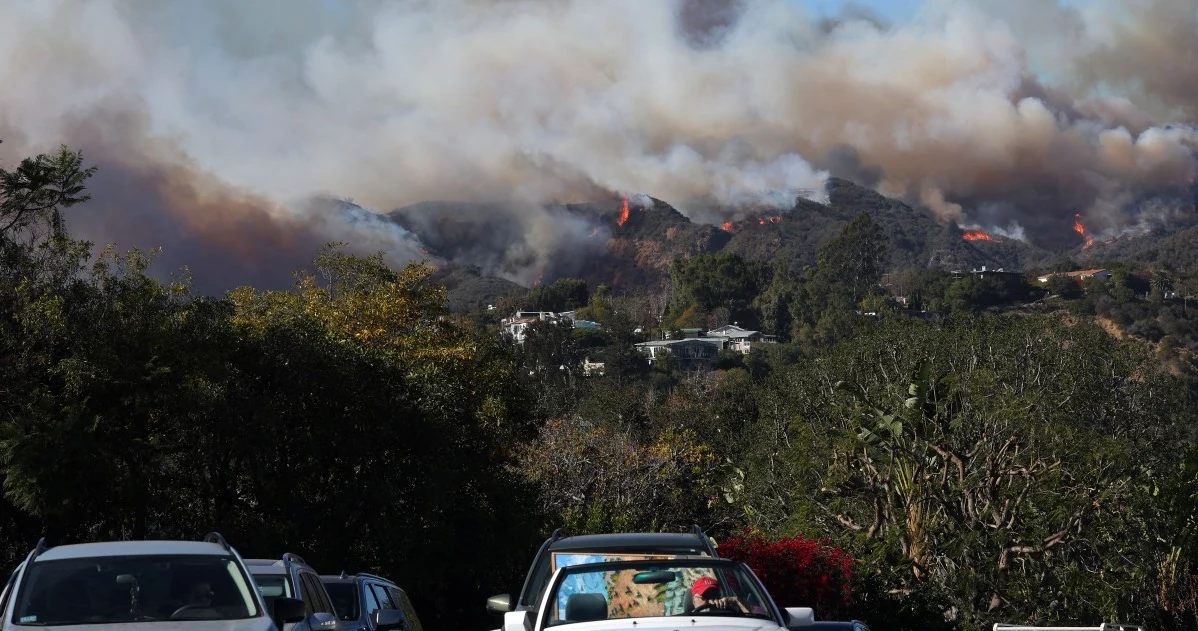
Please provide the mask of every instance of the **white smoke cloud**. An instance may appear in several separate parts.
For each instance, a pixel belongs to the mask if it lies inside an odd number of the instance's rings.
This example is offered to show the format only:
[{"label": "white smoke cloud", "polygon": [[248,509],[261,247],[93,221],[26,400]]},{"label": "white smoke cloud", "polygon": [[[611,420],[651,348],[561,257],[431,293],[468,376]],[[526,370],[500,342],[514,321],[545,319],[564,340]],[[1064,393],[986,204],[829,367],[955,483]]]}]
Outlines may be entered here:
[{"label": "white smoke cloud", "polygon": [[[431,199],[516,202],[503,207],[541,215],[521,222],[537,232],[524,245],[544,254],[555,239],[587,229],[548,231],[541,201],[586,199],[601,191],[642,192],[670,202],[691,216],[714,222],[713,207],[776,202],[805,189],[819,192],[838,153],[850,148],[860,167],[878,172],[878,190],[927,204],[946,219],[968,220],[988,205],[1005,209],[993,226],[1018,225],[1031,236],[1069,234],[1074,211],[1083,213],[1096,230],[1121,226],[1123,199],[1186,182],[1194,175],[1192,128],[1163,129],[1165,121],[1193,122],[1195,82],[1174,49],[1195,45],[1195,0],[1139,0],[1136,11],[1115,12],[1120,3],[1100,2],[1085,11],[1060,8],[1048,0],[929,1],[913,23],[883,27],[867,16],[818,25],[791,0],[731,0],[705,17],[701,3],[631,0],[406,0],[400,1],[238,0],[0,0],[0,133],[9,132],[4,154],[87,140],[120,148],[109,162],[202,171],[206,182],[252,198],[265,216],[333,235],[359,232],[312,223],[286,201],[311,196],[349,196],[380,211]],[[371,245],[394,249],[396,259],[418,256],[408,234],[383,232]],[[170,197],[160,211],[190,225],[207,220],[187,200]],[[1162,18],[1174,19],[1158,45],[1148,36]],[[79,132],[115,117],[126,125]]]}]

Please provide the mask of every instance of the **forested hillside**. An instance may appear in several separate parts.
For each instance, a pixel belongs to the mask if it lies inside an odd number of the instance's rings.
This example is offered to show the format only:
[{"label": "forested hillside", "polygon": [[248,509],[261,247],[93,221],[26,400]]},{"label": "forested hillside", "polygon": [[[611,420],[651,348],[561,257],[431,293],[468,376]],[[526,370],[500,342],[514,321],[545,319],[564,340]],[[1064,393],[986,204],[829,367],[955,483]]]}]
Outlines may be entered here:
[{"label": "forested hillside", "polygon": [[[1118,619],[1165,629],[1195,629],[1196,424],[1194,271],[1125,265],[1108,281],[982,276],[928,270],[923,259],[947,233],[930,222],[903,224],[874,203],[834,197],[826,226],[796,241],[784,236],[767,258],[744,230],[713,251],[702,244],[724,231],[672,233],[693,250],[689,258],[670,257],[662,282],[616,292],[611,286],[568,277],[523,291],[504,284],[485,290],[507,298],[495,311],[469,299],[453,315],[443,282],[479,283],[477,269],[388,268],[379,257],[349,257],[335,245],[322,251],[286,292],[243,287],[219,298],[195,295],[185,274],[165,284],[147,273],[153,252],[100,253],[71,237],[70,218],[87,212],[88,164],[65,148],[0,174],[0,561],[11,568],[43,535],[57,543],[113,538],[188,537],[219,529],[246,557],[299,553],[323,572],[372,570],[391,576],[413,595],[427,629],[485,629],[499,625],[482,608],[487,595],[516,590],[537,546],[550,531],[681,530],[697,522],[720,541],[744,532],[769,540],[798,535],[835,546],[855,559],[849,602],[833,614],[867,620],[875,629],[987,629],[993,622],[1088,624]],[[710,370],[680,371],[668,359],[649,365],[632,344],[679,328],[712,328],[731,322],[776,334],[778,343],[755,344],[747,355],[724,352]],[[503,341],[497,321],[517,308],[574,310],[601,330],[534,324],[522,346]],[[668,209],[655,207],[628,220],[633,229],[671,235]],[[584,376],[583,359],[605,362],[604,376]],[[1037,255],[1012,248],[1008,255],[1025,262]]]}]

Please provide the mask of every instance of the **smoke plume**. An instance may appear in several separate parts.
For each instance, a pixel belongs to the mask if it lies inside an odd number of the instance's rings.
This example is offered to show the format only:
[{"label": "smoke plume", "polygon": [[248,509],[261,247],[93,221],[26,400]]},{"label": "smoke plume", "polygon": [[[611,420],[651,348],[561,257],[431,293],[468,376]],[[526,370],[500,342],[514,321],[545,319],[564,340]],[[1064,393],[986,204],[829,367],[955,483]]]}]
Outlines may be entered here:
[{"label": "smoke plume", "polygon": [[[400,1],[242,0],[0,0],[0,124],[2,160],[67,143],[101,168],[93,183],[94,200],[68,218],[73,229],[99,242],[164,247],[170,263],[186,263],[221,286],[251,282],[278,285],[325,240],[345,240],[363,251],[383,250],[395,263],[424,257],[424,245],[403,227],[370,215],[432,199],[478,204],[512,220],[488,265],[526,283],[595,232],[587,226],[568,225],[545,205],[643,193],[669,202],[693,218],[714,223],[741,207],[820,189],[828,174],[850,177],[933,209],[942,219],[1004,230],[1050,247],[1076,243],[1075,213],[1097,234],[1141,224],[1138,200],[1186,186],[1193,179],[1198,101],[1198,0],[1095,1],[1083,9],[1059,7],[1050,0],[928,0],[912,22],[889,25],[858,9],[833,18],[806,14],[797,0],[406,0]],[[428,237],[450,253],[478,234],[460,230]],[[360,208],[312,201],[351,197]]]}]

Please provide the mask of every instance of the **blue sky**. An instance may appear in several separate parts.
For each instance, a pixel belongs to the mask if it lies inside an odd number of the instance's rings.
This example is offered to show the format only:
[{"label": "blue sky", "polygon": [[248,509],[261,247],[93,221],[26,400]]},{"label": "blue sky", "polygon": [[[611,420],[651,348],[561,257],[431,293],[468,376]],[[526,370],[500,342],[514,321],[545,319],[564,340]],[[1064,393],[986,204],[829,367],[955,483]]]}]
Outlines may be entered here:
[{"label": "blue sky", "polygon": [[[868,7],[872,9],[882,16],[893,22],[903,21],[912,15],[919,4],[919,0],[855,0],[855,4]],[[848,4],[845,0],[797,0],[817,15],[835,15],[843,5]]]},{"label": "blue sky", "polygon": [[[913,16],[922,0],[853,0],[855,4],[868,7],[892,22],[901,22]],[[835,15],[844,5],[849,3],[848,0],[791,0],[804,5],[811,11],[820,15]],[[1094,0],[1056,0],[1063,5],[1081,5]],[[1048,3],[1054,0],[1043,0]]]}]

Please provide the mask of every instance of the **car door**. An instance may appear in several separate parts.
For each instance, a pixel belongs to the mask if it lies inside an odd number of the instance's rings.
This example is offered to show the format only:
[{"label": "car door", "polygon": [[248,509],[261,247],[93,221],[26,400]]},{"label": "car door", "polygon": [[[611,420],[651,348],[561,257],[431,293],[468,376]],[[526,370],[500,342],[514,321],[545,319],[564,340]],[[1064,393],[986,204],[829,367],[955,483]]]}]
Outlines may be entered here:
[{"label": "car door", "polygon": [[372,614],[380,608],[379,604],[370,583],[364,580],[360,585],[362,596],[362,606],[367,626],[371,630],[375,629]]},{"label": "car door", "polygon": [[[303,625],[311,631],[326,631],[332,629],[339,629],[340,623],[331,602],[318,577],[313,571],[303,569],[298,572],[299,590],[307,611],[308,618]],[[316,615],[323,619],[323,623],[317,628],[312,628]]]},{"label": "car door", "polygon": [[422,626],[411,602],[406,593],[397,587],[393,586],[387,586],[387,590],[393,603],[404,612],[405,622],[405,631],[423,631]]}]

